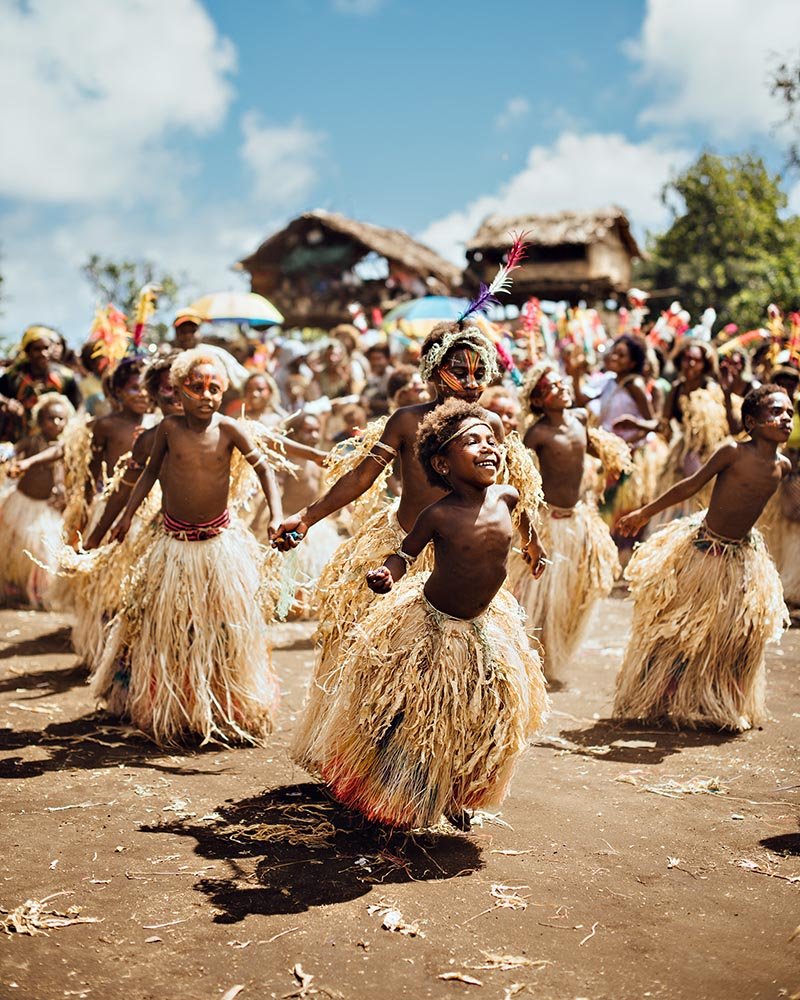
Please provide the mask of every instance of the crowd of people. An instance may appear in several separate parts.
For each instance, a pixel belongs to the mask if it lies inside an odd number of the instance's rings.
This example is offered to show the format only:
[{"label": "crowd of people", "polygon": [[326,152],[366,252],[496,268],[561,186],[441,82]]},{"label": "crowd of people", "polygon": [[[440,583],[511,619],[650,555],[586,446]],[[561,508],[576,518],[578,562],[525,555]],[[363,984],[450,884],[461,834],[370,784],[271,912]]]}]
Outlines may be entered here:
[{"label": "crowd of people", "polygon": [[438,323],[421,342],[341,325],[314,342],[283,336],[256,341],[238,357],[202,340],[204,316],[178,312],[171,342],[114,356],[90,339],[75,356],[55,330],[30,326],[0,375],[0,595],[5,603],[72,613],[72,640],[98,702],[163,746],[199,741],[264,743],[269,737],[281,689],[270,656],[270,625],[286,617],[315,618],[316,662],[292,749],[293,759],[324,781],[338,800],[381,825],[412,829],[447,821],[464,830],[474,809],[497,805],[506,793],[516,761],[547,715],[549,686],[566,683],[596,602],[627,580],[634,603],[633,623],[617,681],[615,717],[742,731],[765,721],[765,644],[778,639],[800,601],[799,360],[787,337],[712,339],[707,328],[684,329],[669,338],[642,323],[588,345],[573,340],[492,339],[475,303],[457,320]]}]

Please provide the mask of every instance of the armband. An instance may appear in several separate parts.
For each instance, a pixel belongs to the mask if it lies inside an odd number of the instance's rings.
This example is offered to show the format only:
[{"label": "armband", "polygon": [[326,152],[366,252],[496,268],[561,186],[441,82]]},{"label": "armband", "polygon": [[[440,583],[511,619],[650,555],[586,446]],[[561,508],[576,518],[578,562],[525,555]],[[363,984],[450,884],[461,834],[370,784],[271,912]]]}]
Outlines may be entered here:
[{"label": "armband", "polygon": [[397,556],[403,560],[407,568],[410,568],[417,558],[408,554],[403,551],[402,548],[398,548],[393,554]]}]

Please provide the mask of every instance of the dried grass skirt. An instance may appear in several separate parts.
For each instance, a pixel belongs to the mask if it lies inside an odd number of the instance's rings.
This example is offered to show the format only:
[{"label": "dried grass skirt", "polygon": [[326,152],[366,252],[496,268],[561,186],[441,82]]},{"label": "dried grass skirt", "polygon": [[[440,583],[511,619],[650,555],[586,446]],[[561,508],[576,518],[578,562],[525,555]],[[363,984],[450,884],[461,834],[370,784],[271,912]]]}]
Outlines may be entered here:
[{"label": "dried grass skirt", "polygon": [[754,529],[749,540],[733,543],[713,541],[704,526],[705,512],[669,524],[637,549],[625,573],[635,601],[631,635],[617,680],[614,716],[643,720],[669,719],[677,726],[707,726],[738,731],[749,729],[765,720],[765,645],[778,640],[788,621],[779,577],[759,532]]},{"label": "dried grass skirt", "polygon": [[[32,499],[16,488],[11,488],[0,504],[0,598],[26,603],[35,608],[50,607],[47,594],[53,582],[56,565],[56,554],[61,544],[62,516],[45,500]],[[27,551],[38,561],[33,562]]]},{"label": "dried grass skirt", "polygon": [[583,637],[593,608],[597,600],[609,594],[620,571],[617,549],[605,524],[592,504],[582,501],[573,508],[571,517],[562,517],[560,508],[552,508],[543,514],[540,534],[551,562],[540,579],[533,579],[529,565],[517,554],[512,552],[509,569],[509,588],[526,612],[529,630],[536,630],[536,637],[544,646],[544,669],[548,680],[560,678]]},{"label": "dried grass skirt", "polygon": [[[293,754],[296,760],[313,773],[317,769],[308,749],[329,705],[330,676],[336,672],[345,653],[352,630],[365,616],[376,597],[366,584],[366,572],[382,564],[387,555],[399,548],[407,533],[399,523],[396,512],[399,501],[381,509],[365,522],[356,534],[339,545],[320,576],[315,594],[319,623],[314,636],[318,648],[314,671],[308,687],[306,705],[295,736]],[[433,562],[433,545],[428,545],[409,570],[412,575],[431,570]]]},{"label": "dried grass skirt", "polygon": [[242,523],[235,521],[217,537],[197,542],[181,541],[161,531],[131,571],[124,585],[124,605],[111,624],[102,660],[91,687],[96,697],[106,699],[110,710],[127,716],[160,745],[171,745],[187,734],[199,734],[204,742],[214,739],[259,743],[268,735],[280,692],[272,669],[267,623],[273,603],[262,584],[262,571],[268,555]]},{"label": "dried grass skirt", "polygon": [[508,591],[500,591],[484,614],[470,621],[453,619],[432,607],[422,593],[428,574],[414,574],[397,585],[390,594],[379,599],[357,628],[329,692],[330,706],[307,748],[306,756],[316,761],[320,775],[342,803],[385,825],[407,829],[424,828],[463,810],[495,806],[506,796],[514,767],[528,740],[542,726],[548,705],[540,658],[528,643],[520,607]]}]

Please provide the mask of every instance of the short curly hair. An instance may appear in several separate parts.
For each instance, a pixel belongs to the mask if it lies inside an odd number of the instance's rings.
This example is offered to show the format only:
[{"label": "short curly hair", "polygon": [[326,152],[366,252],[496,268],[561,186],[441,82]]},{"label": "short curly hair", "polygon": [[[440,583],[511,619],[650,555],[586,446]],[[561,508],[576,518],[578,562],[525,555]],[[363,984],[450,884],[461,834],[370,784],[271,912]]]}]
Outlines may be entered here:
[{"label": "short curly hair", "polygon": [[114,399],[118,398],[120,392],[128,383],[133,377],[141,375],[145,369],[146,363],[143,358],[123,358],[116,366],[107,378],[107,386],[109,395]]},{"label": "short curly hair", "polygon": [[180,351],[171,351],[167,353],[156,357],[147,364],[143,379],[145,388],[150,398],[153,402],[157,402],[160,381],[164,372],[169,372],[174,361],[179,355]]},{"label": "short curly hair", "polygon": [[742,424],[745,430],[748,431],[747,423],[747,419],[757,422],[759,417],[762,406],[766,398],[771,395],[776,393],[780,393],[789,396],[785,389],[778,385],[774,384],[765,384],[750,390],[744,397],[741,408],[741,414]]},{"label": "short curly hair", "polygon": [[194,368],[200,365],[206,364],[213,366],[222,379],[223,390],[228,389],[229,381],[227,372],[220,358],[214,353],[201,346],[196,348],[180,352],[174,359],[170,369],[172,385],[179,390],[186,379]]},{"label": "short curly hair", "polygon": [[487,414],[485,409],[476,403],[470,403],[451,397],[426,415],[419,426],[416,439],[416,455],[431,486],[450,491],[451,487],[446,478],[436,471],[432,464],[433,458],[442,452],[445,443],[458,429],[459,425],[468,419],[477,419],[487,421]]}]

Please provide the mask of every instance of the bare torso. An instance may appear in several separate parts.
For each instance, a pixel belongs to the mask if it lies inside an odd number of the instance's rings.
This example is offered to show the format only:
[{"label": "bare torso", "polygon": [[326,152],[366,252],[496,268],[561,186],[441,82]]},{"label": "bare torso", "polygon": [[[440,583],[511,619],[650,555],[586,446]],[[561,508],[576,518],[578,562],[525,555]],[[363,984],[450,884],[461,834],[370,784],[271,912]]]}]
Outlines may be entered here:
[{"label": "bare torso", "polygon": [[707,526],[714,532],[727,538],[738,539],[746,536],[756,523],[769,499],[778,487],[782,479],[792,468],[786,456],[761,454],[752,441],[747,441],[725,446],[732,450],[732,460],[716,477],[706,518]]},{"label": "bare torso", "polygon": [[449,494],[431,510],[435,556],[435,566],[425,585],[425,595],[435,608],[455,618],[471,619],[485,611],[505,580],[508,555],[514,533],[511,512],[517,500],[517,492],[508,486],[494,485],[486,490],[479,505]]},{"label": "bare torso", "polygon": [[228,419],[216,415],[204,430],[190,429],[183,416],[170,416],[162,422],[166,437],[166,452],[159,472],[164,508],[173,517],[192,523],[201,523],[214,519],[227,508],[231,459],[234,444],[228,431]]},{"label": "bare torso", "polygon": [[142,417],[123,412],[110,414],[94,421],[92,428],[92,471],[96,478],[100,475],[103,463],[109,475],[121,457],[131,451],[134,441],[142,426]]},{"label": "bare torso", "polygon": [[538,456],[545,500],[548,504],[566,508],[573,507],[579,500],[588,440],[586,426],[586,414],[584,410],[563,410],[550,417],[546,415],[536,422],[526,433],[523,443]]}]

